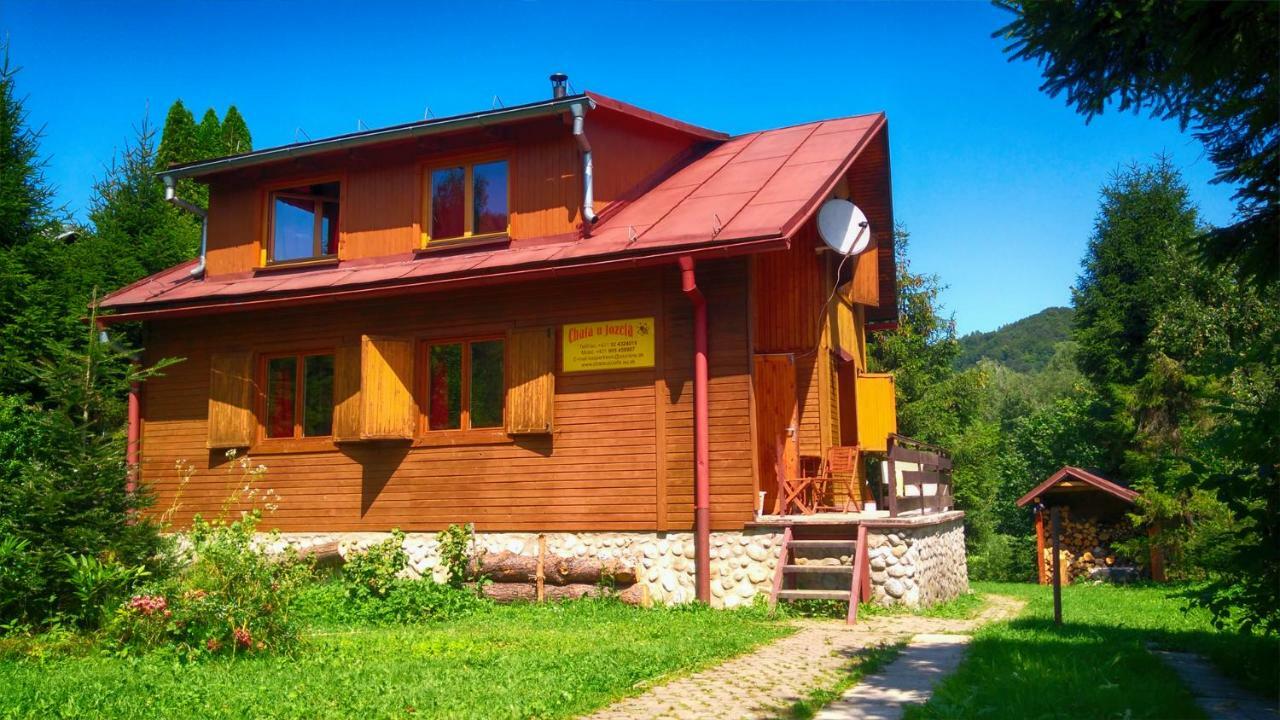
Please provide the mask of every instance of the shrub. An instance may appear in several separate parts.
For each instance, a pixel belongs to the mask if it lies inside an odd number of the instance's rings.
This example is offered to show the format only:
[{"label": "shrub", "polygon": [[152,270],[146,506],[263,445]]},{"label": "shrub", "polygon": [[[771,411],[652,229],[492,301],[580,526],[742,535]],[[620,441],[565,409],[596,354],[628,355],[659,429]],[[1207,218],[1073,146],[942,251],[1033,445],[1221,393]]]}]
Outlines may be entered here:
[{"label": "shrub", "polygon": [[130,589],[149,574],[144,567],[136,565],[125,565],[111,556],[101,559],[89,556],[65,555],[61,564],[77,603],[69,609],[69,617],[78,627],[98,627],[110,614],[112,608],[117,606]]},{"label": "shrub", "polygon": [[302,622],[329,626],[405,624],[456,619],[491,606],[492,601],[468,589],[459,589],[427,579],[394,578],[391,582],[384,597],[352,592],[353,584],[340,578],[312,584],[302,590],[294,606],[295,616]]},{"label": "shrub", "polygon": [[293,619],[291,603],[310,577],[310,568],[290,549],[275,557],[262,551],[254,539],[262,512],[253,509],[234,522],[218,521],[208,522],[197,516],[188,537],[189,545],[181,554],[179,569],[169,578],[134,596],[116,611],[109,629],[123,649],[151,649],[167,645],[187,657],[220,653],[248,653],[291,649],[298,637],[297,624]]},{"label": "shrub", "polygon": [[389,539],[369,547],[365,551],[348,557],[342,573],[349,583],[350,594],[353,600],[368,595],[379,598],[387,597],[396,578],[407,567],[408,555],[402,547],[406,536],[398,529],[393,529]]},{"label": "shrub", "polygon": [[441,564],[446,568],[448,585],[460,589],[471,576],[471,560],[474,535],[472,526],[454,524],[437,534]]}]

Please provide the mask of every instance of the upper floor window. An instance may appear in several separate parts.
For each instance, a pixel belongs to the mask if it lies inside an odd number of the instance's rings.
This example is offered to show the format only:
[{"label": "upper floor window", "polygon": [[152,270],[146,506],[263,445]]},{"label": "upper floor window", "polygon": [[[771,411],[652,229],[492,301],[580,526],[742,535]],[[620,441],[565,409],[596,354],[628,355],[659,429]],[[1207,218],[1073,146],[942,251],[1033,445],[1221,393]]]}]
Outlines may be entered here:
[{"label": "upper floor window", "polygon": [[429,171],[428,184],[429,189],[427,233],[427,242],[506,234],[509,224],[508,191],[508,163],[504,160],[434,168]]},{"label": "upper floor window", "polygon": [[291,438],[328,436],[332,434],[334,361],[332,353],[268,357],[265,363],[266,382],[264,424],[266,438]]},{"label": "upper floor window", "polygon": [[338,240],[339,194],[339,182],[327,182],[273,191],[271,195],[270,239],[268,255],[269,262],[279,262],[336,256]]}]

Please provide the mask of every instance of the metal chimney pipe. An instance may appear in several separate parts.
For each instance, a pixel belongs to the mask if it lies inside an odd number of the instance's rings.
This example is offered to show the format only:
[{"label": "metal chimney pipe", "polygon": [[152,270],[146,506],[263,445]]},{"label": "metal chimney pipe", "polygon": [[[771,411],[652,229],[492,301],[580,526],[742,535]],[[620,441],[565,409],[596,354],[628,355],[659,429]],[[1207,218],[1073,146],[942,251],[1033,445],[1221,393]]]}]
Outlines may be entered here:
[{"label": "metal chimney pipe", "polygon": [[552,73],[549,78],[552,84],[553,99],[559,99],[567,96],[567,82],[568,78],[567,74],[561,73]]}]

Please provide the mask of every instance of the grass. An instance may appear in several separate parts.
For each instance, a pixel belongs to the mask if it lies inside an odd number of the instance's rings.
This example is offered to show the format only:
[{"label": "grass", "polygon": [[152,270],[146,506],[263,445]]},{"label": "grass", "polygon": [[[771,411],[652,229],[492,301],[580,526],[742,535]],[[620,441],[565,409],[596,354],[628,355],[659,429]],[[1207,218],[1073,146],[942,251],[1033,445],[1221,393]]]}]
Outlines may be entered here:
[{"label": "grass", "polygon": [[162,654],[122,659],[97,653],[75,656],[53,653],[38,657],[0,659],[0,718],[134,718],[149,717],[256,718],[561,718],[575,716],[640,691],[653,682],[702,668],[793,631],[758,610],[718,611],[697,608],[641,610],[605,600],[560,604],[503,606],[453,621],[421,626],[365,627],[343,632],[313,632],[305,637],[302,648],[291,656],[223,659],[184,664]]},{"label": "grass", "polygon": [[[949,601],[925,608],[913,609],[899,605],[885,606],[873,603],[859,603],[858,618],[894,616],[912,616],[951,619],[966,619],[976,616],[985,606],[985,602],[980,593],[971,592]],[[848,608],[847,603],[831,600],[805,600],[778,604],[779,611],[783,616],[818,617],[844,620]]]},{"label": "grass", "polygon": [[976,591],[1021,597],[1029,602],[1021,616],[1011,621],[989,625],[977,631],[963,664],[939,685],[928,705],[907,709],[908,720],[928,718],[1200,718],[1204,716],[1175,674],[1147,650],[1147,644],[1199,653],[1213,661],[1222,672],[1268,697],[1275,697],[1280,676],[1280,640],[1215,631],[1203,611],[1184,612],[1177,586],[1070,586],[1063,590],[1063,627],[1053,626],[1051,588],[1024,584],[973,583]]},{"label": "grass", "polygon": [[842,696],[844,692],[855,685],[864,677],[876,672],[893,661],[906,643],[897,643],[867,648],[859,652],[838,682],[828,687],[812,689],[803,699],[793,702],[782,714],[788,720],[808,720],[816,715],[819,710]]}]

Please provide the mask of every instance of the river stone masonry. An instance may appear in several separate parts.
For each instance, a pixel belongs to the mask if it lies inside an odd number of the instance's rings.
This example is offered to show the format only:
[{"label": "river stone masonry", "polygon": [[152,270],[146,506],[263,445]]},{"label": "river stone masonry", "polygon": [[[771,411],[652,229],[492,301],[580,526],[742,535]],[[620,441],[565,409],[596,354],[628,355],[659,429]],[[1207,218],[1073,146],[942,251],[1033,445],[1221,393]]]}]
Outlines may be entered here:
[{"label": "river stone masonry", "polygon": [[[963,532],[959,519],[949,523],[868,532],[874,600],[886,605],[901,603],[913,607],[945,601],[967,590]],[[696,597],[694,568],[695,546],[692,532],[615,532],[589,533],[544,532],[548,557],[589,557],[601,560],[618,560],[632,567],[654,603],[677,604],[693,601]],[[782,528],[760,527],[740,531],[712,532],[710,552],[712,607],[733,608],[769,597],[781,547]],[[268,552],[278,552],[288,545],[300,550],[337,541],[343,557],[359,552],[390,537],[387,532],[360,533],[283,533],[277,536],[263,536]],[[434,533],[406,533],[404,547],[410,558],[406,575],[445,581],[445,569],[439,562],[438,543]],[[505,552],[532,557],[538,556],[538,533],[476,533],[475,552],[495,554]],[[829,563],[849,563],[847,554],[820,560]]]}]

